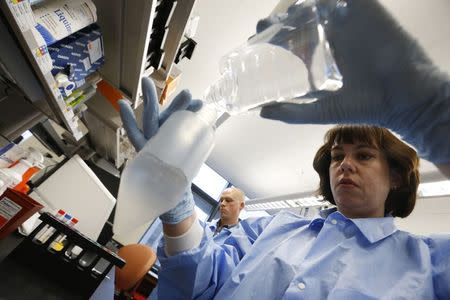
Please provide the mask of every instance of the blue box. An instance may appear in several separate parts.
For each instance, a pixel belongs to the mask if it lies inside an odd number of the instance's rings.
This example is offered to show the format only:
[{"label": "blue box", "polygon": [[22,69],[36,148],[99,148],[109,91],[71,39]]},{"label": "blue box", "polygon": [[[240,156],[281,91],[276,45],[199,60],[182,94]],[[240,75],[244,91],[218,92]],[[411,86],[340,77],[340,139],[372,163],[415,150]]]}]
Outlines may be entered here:
[{"label": "blue box", "polygon": [[[85,78],[90,74],[94,72],[104,64],[104,50],[102,36],[99,26],[94,23],[53,44],[47,48],[52,59],[53,65],[52,73],[54,76],[59,73],[65,73],[75,85],[75,89],[81,87],[85,82]],[[68,96],[64,90],[65,89],[60,89],[64,97]]]}]

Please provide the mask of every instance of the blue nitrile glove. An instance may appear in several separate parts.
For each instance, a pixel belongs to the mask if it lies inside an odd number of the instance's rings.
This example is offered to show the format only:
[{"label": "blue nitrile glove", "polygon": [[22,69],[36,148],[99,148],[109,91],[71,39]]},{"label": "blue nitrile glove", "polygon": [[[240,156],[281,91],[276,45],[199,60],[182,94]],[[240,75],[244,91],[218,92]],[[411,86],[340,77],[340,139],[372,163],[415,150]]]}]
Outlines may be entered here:
[{"label": "blue nitrile glove", "polygon": [[[137,124],[135,116],[133,111],[129,104],[125,99],[118,102],[120,107],[120,114],[124,127],[131,142],[137,151],[140,151],[148,140],[152,138],[157,132],[159,128],[170,116],[173,112],[186,109],[192,111],[198,111],[201,107],[203,103],[199,100],[192,100],[190,93],[186,90],[181,91],[173,100],[168,107],[160,114],[159,109],[158,98],[156,93],[156,89],[153,82],[148,78],[142,78],[142,87],[144,102],[143,115],[142,120],[143,130],[140,130]],[[170,224],[175,224],[180,222],[193,214],[193,210],[195,205],[190,188],[188,188],[184,194],[183,198],[176,207],[165,213],[160,216],[162,222]]]},{"label": "blue nitrile glove", "polygon": [[[388,128],[400,134],[404,140],[415,146],[422,157],[438,164],[450,163],[450,143],[448,142],[450,130],[450,82],[448,76],[438,71],[419,45],[400,26],[376,0],[346,0],[347,5],[341,5],[336,8],[336,0],[318,0],[320,13],[328,19],[325,30],[344,81],[342,89],[335,93],[323,96],[318,101],[307,104],[279,103],[264,107],[261,111],[261,117],[297,124],[363,123],[376,125]],[[277,20],[273,17],[259,21],[256,30],[262,30]]]}]

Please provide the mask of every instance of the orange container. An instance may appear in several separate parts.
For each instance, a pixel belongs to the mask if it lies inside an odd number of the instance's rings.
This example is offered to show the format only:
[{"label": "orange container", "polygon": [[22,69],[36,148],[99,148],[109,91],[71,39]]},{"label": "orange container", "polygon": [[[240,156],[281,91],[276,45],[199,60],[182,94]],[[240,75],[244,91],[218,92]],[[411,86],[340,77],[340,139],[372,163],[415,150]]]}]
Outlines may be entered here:
[{"label": "orange container", "polygon": [[0,197],[0,239],[5,237],[16,229],[31,216],[42,208],[44,207],[42,205],[30,197],[20,192],[8,188]]},{"label": "orange container", "polygon": [[22,193],[27,194],[30,189],[27,183],[31,178],[34,175],[40,171],[41,169],[37,167],[33,166],[34,167],[30,167],[22,176],[22,181],[17,185],[13,187],[13,189]]}]

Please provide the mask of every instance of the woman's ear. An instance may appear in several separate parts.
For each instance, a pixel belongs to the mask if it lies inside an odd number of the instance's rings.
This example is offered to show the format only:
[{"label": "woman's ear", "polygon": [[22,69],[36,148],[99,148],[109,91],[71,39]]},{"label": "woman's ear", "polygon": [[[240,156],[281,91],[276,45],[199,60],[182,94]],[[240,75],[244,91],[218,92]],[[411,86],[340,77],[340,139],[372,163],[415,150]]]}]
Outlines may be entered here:
[{"label": "woman's ear", "polygon": [[400,188],[402,184],[402,181],[400,173],[396,170],[395,169],[391,169],[390,172],[390,189],[392,190],[396,190]]}]

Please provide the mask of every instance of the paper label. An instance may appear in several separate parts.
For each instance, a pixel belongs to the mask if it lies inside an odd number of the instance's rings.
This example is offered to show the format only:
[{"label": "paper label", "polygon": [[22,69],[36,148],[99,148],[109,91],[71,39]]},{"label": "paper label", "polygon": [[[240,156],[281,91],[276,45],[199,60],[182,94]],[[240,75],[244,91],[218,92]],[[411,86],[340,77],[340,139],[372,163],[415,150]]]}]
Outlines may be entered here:
[{"label": "paper label", "polygon": [[8,198],[4,197],[4,198],[0,199],[0,229],[22,209],[22,207],[13,201]]},{"label": "paper label", "polygon": [[23,32],[32,28],[36,27],[36,21],[30,5],[29,1],[25,0],[7,0],[7,3],[13,16],[17,23],[21,31]]},{"label": "paper label", "polygon": [[33,12],[37,21],[37,29],[45,39],[47,45],[50,45],[95,22],[96,18],[95,7],[91,0],[83,1],[74,1],[70,5],[70,1],[57,0],[59,1],[47,1],[34,7],[34,11]]},{"label": "paper label", "polygon": [[0,168],[7,168],[13,164],[13,163],[22,158],[26,155],[26,154],[25,150],[21,147],[17,145],[14,145],[11,147],[4,153],[0,156]]},{"label": "paper label", "polygon": [[98,38],[93,41],[90,41],[88,44],[88,48],[89,56],[91,64],[93,64],[99,59],[103,56],[103,54],[101,40],[102,39]]},{"label": "paper label", "polygon": [[51,71],[53,67],[52,60],[48,52],[48,48],[45,44],[41,46],[36,48],[33,52],[35,59],[39,66],[39,67],[44,74]]},{"label": "paper label", "polygon": [[85,84],[86,80],[85,82],[85,79],[81,79],[76,81],[75,82],[76,86],[79,87],[80,87]]},{"label": "paper label", "polygon": [[85,71],[88,71],[91,67],[91,65],[89,57],[87,57],[81,60],[81,61],[83,64]]}]

